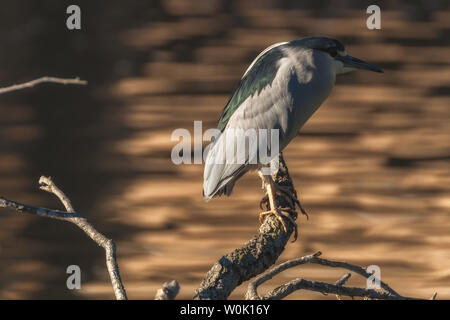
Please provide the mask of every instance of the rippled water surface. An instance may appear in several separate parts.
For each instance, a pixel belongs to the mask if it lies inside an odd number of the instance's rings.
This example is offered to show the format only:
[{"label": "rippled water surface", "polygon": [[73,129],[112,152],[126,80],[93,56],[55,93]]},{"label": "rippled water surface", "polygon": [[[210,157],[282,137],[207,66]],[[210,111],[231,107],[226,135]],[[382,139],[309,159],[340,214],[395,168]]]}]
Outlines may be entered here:
[{"label": "rippled water surface", "polygon": [[[350,54],[379,65],[386,71],[383,75],[363,71],[341,77],[332,94],[283,154],[310,219],[299,218],[300,240],[288,245],[279,262],[320,250],[326,258],[343,260],[364,266],[380,265],[382,279],[402,294],[428,298],[437,290],[438,297],[450,299],[450,155],[449,56],[450,11],[444,7],[431,11],[433,0],[418,8],[400,3],[382,8],[382,30],[370,31],[365,27],[365,7],[317,7],[312,1],[305,5],[295,5],[293,1],[269,1],[169,0],[143,4],[133,0],[127,5],[81,2],[83,30],[75,32],[64,29],[65,7],[51,5],[51,0],[33,4],[12,0],[8,12],[0,12],[0,36],[2,44],[0,71],[1,86],[26,81],[43,75],[78,76],[89,81],[87,88],[48,85],[0,96],[0,195],[30,204],[63,209],[55,198],[38,190],[37,180],[41,174],[49,175],[71,198],[76,210],[116,242],[122,276],[130,299],[150,299],[165,280],[176,279],[181,283],[180,298],[189,298],[215,260],[252,238],[258,228],[258,204],[262,194],[259,178],[250,174],[239,181],[232,196],[205,203],[202,198],[202,165],[175,165],[170,161],[172,131],[177,128],[193,129],[193,120],[202,120],[205,129],[215,126],[222,108],[243,72],[255,56],[269,44],[310,35],[327,35],[343,40]],[[0,214],[0,299],[44,298],[83,299],[114,298],[105,268],[103,252],[72,224],[19,214],[1,209]],[[346,271],[306,265],[285,272],[261,288],[261,292],[297,277],[334,283]],[[82,269],[82,291],[66,290],[66,266],[77,263]],[[336,297],[298,291],[291,299],[327,299]],[[231,298],[242,298],[246,284],[235,290]],[[364,286],[364,282],[356,276],[348,284]]]}]

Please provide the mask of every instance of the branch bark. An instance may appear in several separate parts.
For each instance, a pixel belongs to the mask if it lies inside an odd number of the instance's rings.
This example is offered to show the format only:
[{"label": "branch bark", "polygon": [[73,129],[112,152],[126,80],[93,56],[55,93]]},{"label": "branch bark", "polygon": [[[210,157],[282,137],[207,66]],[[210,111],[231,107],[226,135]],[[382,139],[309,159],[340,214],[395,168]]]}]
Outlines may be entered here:
[{"label": "branch bark", "polygon": [[155,300],[174,300],[179,291],[180,288],[178,283],[175,279],[170,281],[166,282],[162,285],[162,288],[158,289],[158,290],[155,296]]},{"label": "branch bark", "polygon": [[66,212],[31,206],[0,197],[0,207],[11,208],[16,210],[19,212],[24,212],[41,216],[65,221],[73,223],[85,232],[91,239],[105,250],[107,268],[109,273],[115,296],[117,300],[126,300],[127,298],[125,289],[122,283],[116,257],[116,250],[115,243],[110,239],[106,237],[95,229],[87,220],[76,213],[69,199],[53,182],[50,177],[42,177],[39,179],[40,189],[53,194],[63,203],[67,211]]},{"label": "branch bark", "polygon": [[28,88],[34,87],[35,85],[43,83],[56,83],[66,85],[70,84],[75,85],[86,85],[88,81],[82,80],[81,81],[78,77],[69,79],[65,78],[51,77],[45,76],[28,82],[16,85],[12,85],[7,87],[0,88],[0,94],[2,94],[23,89]]}]

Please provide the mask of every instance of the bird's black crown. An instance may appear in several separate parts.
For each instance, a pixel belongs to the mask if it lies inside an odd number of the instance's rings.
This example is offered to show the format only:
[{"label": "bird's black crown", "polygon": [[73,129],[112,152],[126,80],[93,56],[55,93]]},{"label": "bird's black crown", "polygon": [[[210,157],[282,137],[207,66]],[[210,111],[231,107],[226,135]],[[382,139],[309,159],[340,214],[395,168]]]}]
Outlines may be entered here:
[{"label": "bird's black crown", "polygon": [[296,47],[302,47],[306,48],[319,50],[327,52],[331,54],[332,53],[341,52],[345,50],[344,45],[339,41],[335,39],[321,36],[315,36],[311,37],[307,37],[294,40],[291,41],[287,44]]}]

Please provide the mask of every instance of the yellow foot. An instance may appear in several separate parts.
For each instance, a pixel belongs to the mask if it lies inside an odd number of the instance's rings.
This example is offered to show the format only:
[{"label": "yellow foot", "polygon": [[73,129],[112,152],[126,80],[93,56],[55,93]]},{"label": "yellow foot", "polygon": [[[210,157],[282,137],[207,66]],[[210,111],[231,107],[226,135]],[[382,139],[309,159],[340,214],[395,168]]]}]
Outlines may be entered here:
[{"label": "yellow foot", "polygon": [[267,211],[261,212],[259,215],[259,220],[262,224],[266,216],[271,215],[275,215],[282,225],[284,232],[287,233],[287,228],[286,223],[283,217],[287,218],[293,225],[294,227],[294,237],[293,242],[295,242],[298,236],[298,228],[297,224],[294,219],[290,216],[289,212],[291,211],[291,208],[278,208]]},{"label": "yellow foot", "polygon": [[[309,221],[309,216],[305,209],[302,206],[297,196],[295,189],[292,193],[292,190],[288,187],[275,184],[275,193],[276,193],[292,203],[295,207],[296,204],[300,210],[302,214],[306,216]],[[263,208],[263,204],[268,200],[268,196],[267,194],[261,199],[260,204],[260,208],[262,209]]]}]

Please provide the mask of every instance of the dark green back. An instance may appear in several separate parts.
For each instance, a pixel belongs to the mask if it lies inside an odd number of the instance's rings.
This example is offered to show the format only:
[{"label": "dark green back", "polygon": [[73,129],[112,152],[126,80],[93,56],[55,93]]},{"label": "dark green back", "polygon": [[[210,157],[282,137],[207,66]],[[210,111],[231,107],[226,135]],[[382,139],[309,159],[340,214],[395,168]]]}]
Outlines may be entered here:
[{"label": "dark green back", "polygon": [[252,96],[256,93],[260,93],[262,89],[272,84],[278,70],[277,62],[284,56],[281,49],[282,45],[270,50],[260,57],[246,75],[242,78],[232,96],[223,110],[217,128],[223,132],[231,116],[242,104],[247,98]]}]

